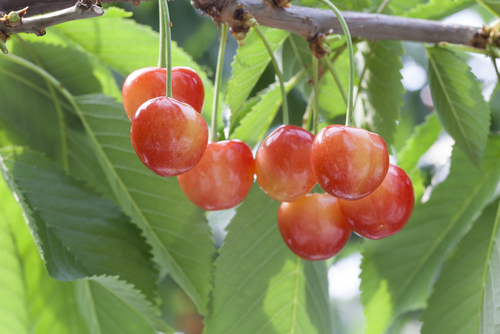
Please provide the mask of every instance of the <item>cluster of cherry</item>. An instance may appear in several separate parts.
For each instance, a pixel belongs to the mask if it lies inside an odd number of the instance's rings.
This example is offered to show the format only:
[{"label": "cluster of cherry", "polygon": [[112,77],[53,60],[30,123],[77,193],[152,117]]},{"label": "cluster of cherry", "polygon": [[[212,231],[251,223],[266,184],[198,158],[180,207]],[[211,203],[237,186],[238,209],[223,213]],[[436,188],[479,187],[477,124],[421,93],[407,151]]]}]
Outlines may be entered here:
[{"label": "cluster of cherry", "polygon": [[[296,126],[283,125],[263,140],[254,159],[251,148],[240,140],[230,140],[208,143],[208,127],[201,114],[204,101],[204,89],[201,79],[193,69],[182,67],[172,68],[172,98],[165,97],[166,87],[166,68],[147,68],[136,71],[127,78],[123,87],[123,103],[131,124],[131,142],[138,156],[149,169],[162,176],[176,176],[185,195],[195,204],[205,210],[221,210],[231,208],[242,202],[250,190],[256,173],[258,185],[268,196],[282,203],[278,212],[278,227],[285,242],[294,253],[307,260],[323,260],[336,255],[346,244],[352,231],[367,239],[380,239],[394,234],[401,230],[408,221],[414,207],[414,193],[412,184],[406,173],[398,167],[390,164],[386,144],[380,136],[362,129],[338,125],[331,125],[321,130],[316,137],[308,131]],[[326,194],[308,194],[318,182]]]}]

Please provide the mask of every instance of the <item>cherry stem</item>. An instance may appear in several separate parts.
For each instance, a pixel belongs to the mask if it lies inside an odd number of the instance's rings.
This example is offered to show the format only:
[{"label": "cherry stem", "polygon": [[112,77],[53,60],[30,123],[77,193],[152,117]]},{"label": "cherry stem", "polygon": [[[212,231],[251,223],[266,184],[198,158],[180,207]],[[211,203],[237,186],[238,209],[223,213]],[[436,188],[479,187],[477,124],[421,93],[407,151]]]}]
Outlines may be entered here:
[{"label": "cherry stem", "polygon": [[495,69],[498,80],[498,84],[500,88],[500,73],[498,67],[496,63],[496,58],[494,53],[492,49],[490,49],[490,58]]},{"label": "cherry stem", "polygon": [[161,68],[166,68],[167,66],[166,51],[166,44],[165,31],[166,27],[164,21],[164,17],[163,4],[161,0],[158,2],[159,8],[159,31],[160,35],[159,44],[159,56],[158,67]]},{"label": "cherry stem", "polygon": [[267,40],[264,35],[259,26],[255,26],[254,28],[260,37],[264,44],[271,58],[272,63],[280,85],[281,92],[283,105],[282,104],[283,114],[283,124],[289,124],[289,116],[287,99],[283,76],[279,67],[273,51]]},{"label": "cherry stem", "polygon": [[214,94],[212,110],[211,131],[211,138],[210,142],[218,142],[217,125],[218,118],[219,98],[219,93],[221,84],[223,69],[224,59],[227,37],[228,29],[226,25],[222,23],[221,36],[217,64],[215,81],[214,86]]},{"label": "cherry stem", "polygon": [[166,93],[166,97],[172,97],[172,68],[171,45],[171,36],[170,21],[168,5],[167,0],[159,0],[160,34],[160,43],[159,66],[161,68],[167,68]]},{"label": "cherry stem", "polygon": [[346,40],[348,50],[349,62],[349,81],[348,100],[347,105],[346,126],[353,126],[353,101],[354,79],[354,57],[353,46],[351,36],[349,30],[345,21],[341,13],[337,8],[337,7],[327,0],[318,0],[322,3],[328,7],[334,12],[338,19],[343,29]]},{"label": "cherry stem", "polygon": [[323,58],[325,62],[326,66],[332,75],[338,87],[344,101],[347,105],[347,95],[342,84],[338,75],[334,68],[332,63],[328,57],[327,56]]},{"label": "cherry stem", "polygon": [[318,59],[313,55],[312,57],[313,75],[314,90],[313,105],[314,105],[313,112],[312,132],[315,136],[317,133],[318,114],[319,112],[319,90],[318,69],[319,71],[318,64]]}]

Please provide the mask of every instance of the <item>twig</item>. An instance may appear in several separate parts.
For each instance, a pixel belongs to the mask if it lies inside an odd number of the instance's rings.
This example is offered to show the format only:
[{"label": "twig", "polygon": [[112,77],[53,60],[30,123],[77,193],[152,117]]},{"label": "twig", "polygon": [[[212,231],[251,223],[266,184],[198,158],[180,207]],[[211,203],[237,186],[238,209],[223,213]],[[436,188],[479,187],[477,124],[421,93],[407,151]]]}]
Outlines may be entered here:
[{"label": "twig", "polygon": [[[286,30],[301,36],[308,40],[320,33],[327,33],[331,32],[339,34],[343,32],[340,24],[334,13],[329,10],[297,6],[293,6],[283,9],[270,7],[268,2],[260,0],[192,0],[192,5],[210,15],[215,19],[224,22],[230,26],[242,24],[232,16],[238,10],[246,9],[261,25]],[[344,18],[352,36],[368,39],[382,39],[415,41],[431,43],[447,42],[456,44],[473,45],[477,42],[477,35],[481,32],[481,28],[452,24],[446,24],[442,22],[368,13],[354,12],[341,12]]]},{"label": "twig", "polygon": [[101,16],[105,13],[102,8],[96,5],[91,5],[87,8],[78,5],[52,13],[30,18],[24,18],[21,25],[14,28],[10,28],[1,23],[0,24],[0,30],[9,35],[19,33],[33,33],[39,36],[45,35],[45,29],[52,26],[66,22],[93,17]]}]

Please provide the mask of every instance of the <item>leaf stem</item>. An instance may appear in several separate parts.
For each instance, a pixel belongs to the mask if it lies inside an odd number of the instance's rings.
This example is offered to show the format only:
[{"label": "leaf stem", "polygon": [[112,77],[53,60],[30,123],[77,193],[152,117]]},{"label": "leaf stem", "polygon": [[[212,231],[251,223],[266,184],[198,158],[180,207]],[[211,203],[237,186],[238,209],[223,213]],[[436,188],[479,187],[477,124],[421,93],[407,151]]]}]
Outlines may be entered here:
[{"label": "leaf stem", "polygon": [[324,4],[328,7],[334,12],[338,19],[343,29],[346,40],[348,50],[349,62],[349,81],[348,100],[347,105],[346,126],[353,126],[353,101],[354,79],[354,60],[353,45],[350,33],[346,23],[342,15],[338,9],[331,2],[327,0],[318,0]]},{"label": "leaf stem", "polygon": [[219,100],[219,94],[221,83],[223,70],[225,50],[226,46],[227,36],[228,30],[226,25],[222,24],[219,50],[217,64],[215,80],[214,91],[213,105],[212,109],[211,132],[211,142],[218,142],[217,127],[218,116]]},{"label": "leaf stem", "polygon": [[160,67],[165,67],[164,58],[166,58],[167,77],[166,84],[166,97],[172,97],[172,67],[171,44],[171,38],[170,19],[168,5],[167,0],[161,0],[160,3]]},{"label": "leaf stem", "polygon": [[260,26],[255,26],[254,28],[260,37],[264,44],[268,52],[271,57],[271,59],[274,69],[279,81],[281,92],[283,103],[283,124],[289,124],[289,117],[288,106],[285,87],[282,73],[278,66],[278,64],[273,51],[267,40],[262,32],[259,27]]},{"label": "leaf stem", "polygon": [[345,91],[343,87],[339,77],[333,66],[333,65],[328,57],[325,57],[323,58],[328,69],[331,73],[338,87],[344,101],[347,105],[347,96]]},{"label": "leaf stem", "polygon": [[314,91],[313,104],[314,106],[313,111],[312,132],[315,136],[317,133],[318,114],[319,112],[319,98],[318,69],[318,60],[313,54],[312,59],[313,75]]}]

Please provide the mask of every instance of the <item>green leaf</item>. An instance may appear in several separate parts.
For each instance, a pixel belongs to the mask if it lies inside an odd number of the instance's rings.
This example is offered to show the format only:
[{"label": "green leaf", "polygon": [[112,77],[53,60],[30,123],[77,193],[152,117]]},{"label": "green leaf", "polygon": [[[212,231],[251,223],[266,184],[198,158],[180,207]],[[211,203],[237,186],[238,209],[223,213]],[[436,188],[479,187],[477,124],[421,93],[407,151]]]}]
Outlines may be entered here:
[{"label": "green leaf", "polygon": [[489,103],[489,105],[491,113],[491,126],[490,131],[495,132],[499,132],[500,130],[500,84],[498,84],[497,87],[492,94]]},{"label": "green leaf", "polygon": [[399,71],[403,66],[401,59],[403,52],[401,42],[395,41],[381,40],[383,41],[368,42],[359,47],[363,55],[364,62],[360,65],[364,68],[364,75],[360,84],[360,96],[362,100],[364,108],[364,114],[362,118],[362,122],[356,121],[357,126],[365,128],[378,134],[385,140],[388,147],[393,143],[397,125],[396,121],[399,119],[402,102],[402,96],[404,89],[401,82],[402,76]]},{"label": "green leaf", "polygon": [[[102,92],[104,84],[110,92],[121,92],[113,80],[111,88],[105,81],[102,84],[99,78],[113,78],[110,70],[102,66],[96,66],[88,55],[72,47],[50,44],[41,41],[41,39],[23,38],[17,36],[11,49],[11,52],[35,64],[44,69],[60,81],[72,94],[77,95]],[[41,78],[37,81],[44,81]]]},{"label": "green leaf", "polygon": [[282,54],[283,74],[284,80],[289,80],[295,76],[300,71],[305,68],[307,72],[298,82],[295,87],[299,89],[305,99],[307,100],[312,90],[312,86],[307,83],[312,74],[312,55],[309,47],[309,43],[303,38],[294,34],[290,34],[283,46]]},{"label": "green leaf", "polygon": [[81,280],[77,282],[77,289],[78,303],[82,313],[92,333],[107,334],[137,334],[135,333],[153,334],[159,331],[165,334],[175,333],[175,331],[165,324],[152,310],[151,305],[138,290],[115,277],[109,277],[101,276],[99,277],[93,277],[88,280]]},{"label": "green leaf", "polygon": [[498,1],[494,0],[477,0],[477,2],[484,6],[486,8],[494,15],[498,17],[500,17],[500,4]]},{"label": "green leaf", "polygon": [[[408,11],[421,4],[426,2],[426,0],[392,0],[386,4],[383,14],[387,14],[401,16]],[[376,12],[380,7],[384,1],[382,0],[372,0],[371,12]]]},{"label": "green leaf", "polygon": [[213,242],[210,236],[211,232],[202,211],[195,206],[185,197],[175,178],[164,178],[155,174],[144,166],[135,153],[130,142],[130,124],[121,104],[108,97],[101,95],[88,95],[77,99],[86,131],[91,138],[96,157],[105,172],[114,194],[123,209],[143,231],[148,241],[152,245],[154,257],[162,269],[166,268],[179,285],[184,289],[197,305],[200,312],[205,314],[210,289],[212,258],[214,253]]},{"label": "green leaf", "polygon": [[416,203],[413,214],[405,228],[396,235],[385,239],[366,243],[363,255],[361,280],[362,300],[365,310],[367,334],[382,333],[398,315],[408,311],[422,308],[429,293],[431,282],[449,252],[456,244],[489,202],[500,179],[500,136],[491,136],[479,169],[470,163],[462,151],[455,149],[452,155],[450,172],[446,180],[434,188],[431,198],[425,203]]},{"label": "green leaf", "polygon": [[42,151],[54,160],[60,161],[63,154],[61,143],[60,127],[55,109],[55,104],[59,101],[57,97],[53,98],[50,93],[45,82],[40,77],[25,69],[6,61],[0,57],[0,97],[2,104],[0,111],[0,115],[5,127],[5,134],[9,139],[6,140],[6,144],[14,139],[28,145],[37,150]]},{"label": "green leaf", "polygon": [[287,248],[280,235],[276,221],[276,215],[280,203],[269,198],[255,184],[247,198],[237,209],[237,213],[227,228],[228,232],[225,242],[215,263],[216,267],[213,295],[212,314],[206,318],[205,334],[221,334],[228,333],[249,334],[264,333],[269,334],[290,333],[327,334],[332,333],[327,284],[327,270],[324,262],[310,262],[299,259]]},{"label": "green leaf", "polygon": [[49,276],[41,259],[36,246],[23,219],[22,211],[2,177],[0,181],[0,293],[0,332],[7,334],[22,334],[26,333],[39,334],[49,333],[54,334],[89,334],[86,326],[77,309],[73,289],[73,282],[59,282]]},{"label": "green leaf", "polygon": [[441,131],[441,126],[434,112],[426,118],[425,122],[420,125],[416,126],[413,134],[406,142],[405,146],[398,154],[398,166],[402,168],[408,175],[412,181],[414,188],[416,198],[418,198],[422,195],[424,190],[420,171],[417,165],[419,160],[423,154],[427,152],[437,139]]},{"label": "green leaf", "polygon": [[[467,235],[463,239],[454,251],[453,256],[448,259],[438,280],[434,286],[434,290],[428,301],[428,305],[421,318],[423,324],[421,334],[437,333],[442,334],[453,334],[457,333],[470,334],[478,333],[479,324],[482,319],[493,322],[487,314],[491,310],[500,311],[500,306],[495,308],[493,304],[493,293],[486,295],[485,290],[487,277],[491,278],[497,285],[500,280],[498,261],[498,242],[500,238],[498,231],[498,217],[496,217],[500,202],[497,200],[486,208]],[[491,330],[486,333],[496,333],[497,331]],[[487,300],[491,301],[491,305],[487,305]]]},{"label": "green leaf", "polygon": [[150,248],[140,235],[139,231],[113,203],[97,196],[71,177],[41,154],[17,148],[0,150],[3,173],[22,204],[24,215],[51,276],[62,281],[72,280],[89,276],[106,274],[117,275],[133,284],[147,296],[150,300],[154,300],[157,290],[155,272],[151,259]]},{"label": "green leaf", "polygon": [[[256,98],[251,100],[245,107],[251,107],[249,113],[242,109],[246,113],[239,125],[234,131],[230,138],[236,138],[245,142],[251,147],[255,146],[265,135],[281,106],[283,99],[282,99],[280,87],[278,83],[274,83],[266,89],[260,92]],[[300,74],[285,83],[285,91],[288,93],[295,85],[298,81]]]},{"label": "green leaf", "polygon": [[[330,72],[327,67],[323,65],[324,74],[322,78],[319,90],[319,102],[320,110],[326,118],[331,119],[335,118],[337,116],[345,114],[347,109],[347,105],[343,98],[338,86],[335,81],[333,76]],[[337,58],[333,64],[333,66],[339,77],[343,88],[346,93],[348,92],[349,74],[349,61],[347,52],[342,52],[342,54]]]},{"label": "green leaf", "polygon": [[412,8],[408,11],[401,15],[414,18],[418,18],[434,20],[439,20],[444,18],[459,11],[467,8],[475,4],[476,0],[459,0],[455,1],[445,0],[430,0],[430,1],[422,3]]},{"label": "green leaf", "polygon": [[[239,48],[232,64],[232,75],[228,83],[227,97],[227,101],[232,112],[236,113],[248,97],[260,77],[271,60],[271,58],[259,36],[255,31],[251,30],[246,37],[244,46]],[[290,33],[283,30],[260,27],[274,52],[285,42]]]},{"label": "green leaf", "polygon": [[466,62],[451,51],[439,48],[427,48],[429,64],[429,84],[434,105],[440,121],[446,131],[452,136],[456,143],[466,154],[473,163],[478,165],[481,160],[486,145],[490,119],[489,109],[481,93],[480,86]]},{"label": "green leaf", "polygon": [[498,316],[500,314],[499,297],[497,292],[500,285],[500,258],[499,254],[500,250],[500,236],[498,230],[498,223],[499,217],[497,212],[496,222],[497,226],[497,230],[494,236],[493,245],[492,249],[490,249],[491,255],[489,259],[489,264],[487,276],[484,285],[483,298],[480,318],[479,329],[478,333],[482,334],[497,333],[500,331],[500,324]]},{"label": "green leaf", "polygon": [[100,193],[106,198],[116,201],[116,199],[108,182],[105,174],[97,160],[97,158],[90,139],[85,132],[70,128],[66,128],[66,136],[68,151],[68,158],[71,175],[78,179],[84,180],[92,187]]},{"label": "green leaf", "polygon": [[27,293],[23,277],[22,259],[18,249],[13,231],[13,225],[12,221],[21,217],[19,208],[5,184],[3,179],[0,179],[0,274],[0,306],[0,332],[10,334],[10,333],[29,334],[28,317],[29,319],[29,311],[26,306]]},{"label": "green leaf", "polygon": [[[351,9],[356,11],[360,11],[363,9],[367,8],[369,4],[369,0],[350,0],[338,1],[334,1],[328,0],[331,2],[335,5],[340,9]],[[315,0],[300,0],[301,4],[308,7],[317,6],[319,5],[320,8],[327,8],[327,7],[319,3]]]}]

